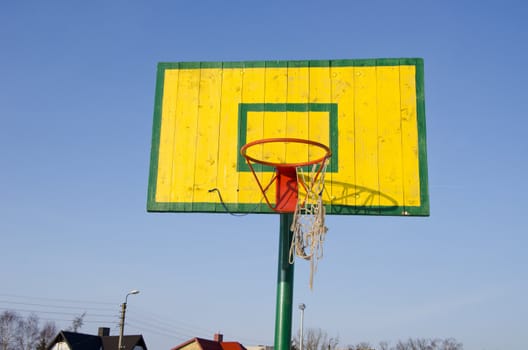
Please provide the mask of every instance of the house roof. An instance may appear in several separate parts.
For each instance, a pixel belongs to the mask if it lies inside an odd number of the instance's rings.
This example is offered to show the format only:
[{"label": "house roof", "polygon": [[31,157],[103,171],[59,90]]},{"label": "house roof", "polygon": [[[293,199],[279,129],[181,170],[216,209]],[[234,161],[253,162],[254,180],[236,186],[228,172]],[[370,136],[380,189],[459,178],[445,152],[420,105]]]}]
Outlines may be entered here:
[{"label": "house roof", "polygon": [[246,350],[246,348],[241,344],[237,342],[220,342],[196,337],[177,346],[170,350],[179,350],[192,343],[196,342],[199,346],[201,350]]},{"label": "house roof", "polygon": [[[122,345],[124,350],[133,350],[135,346],[142,346],[146,350],[147,348],[142,335],[124,335],[122,341]],[[103,345],[103,349],[108,350],[118,349],[118,344],[119,336],[104,336],[101,337]]]},{"label": "house roof", "polygon": [[221,342],[222,349],[225,350],[247,350],[243,345],[238,342]]},{"label": "house roof", "polygon": [[[50,343],[45,350],[50,350],[55,344],[62,341],[66,342],[71,350],[110,350],[117,349],[119,337],[117,336],[99,336],[65,331],[61,331]],[[141,335],[125,335],[122,340],[123,350],[133,350],[135,346],[141,346],[146,350],[148,349],[143,338]]]},{"label": "house roof", "polygon": [[50,343],[46,349],[48,350],[57,343],[62,341],[66,342],[71,350],[99,350],[101,347],[101,340],[99,336],[96,336],[87,334],[65,331],[61,331]]}]

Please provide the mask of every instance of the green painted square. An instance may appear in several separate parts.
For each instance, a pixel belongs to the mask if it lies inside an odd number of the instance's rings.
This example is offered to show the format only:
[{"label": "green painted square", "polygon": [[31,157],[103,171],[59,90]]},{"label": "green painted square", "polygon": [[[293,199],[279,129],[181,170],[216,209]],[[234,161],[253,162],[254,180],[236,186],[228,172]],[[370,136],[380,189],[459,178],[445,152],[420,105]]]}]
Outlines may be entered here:
[{"label": "green painted square", "polygon": [[[338,107],[336,103],[239,103],[238,123],[239,129],[238,142],[238,150],[247,143],[247,120],[249,112],[328,112],[330,149],[332,150],[332,155],[330,163],[326,172],[337,172],[338,168],[338,132]],[[244,172],[249,172],[251,171],[243,156],[238,151],[237,166],[237,171]],[[274,171],[273,167],[256,164],[253,166],[255,171]]]}]

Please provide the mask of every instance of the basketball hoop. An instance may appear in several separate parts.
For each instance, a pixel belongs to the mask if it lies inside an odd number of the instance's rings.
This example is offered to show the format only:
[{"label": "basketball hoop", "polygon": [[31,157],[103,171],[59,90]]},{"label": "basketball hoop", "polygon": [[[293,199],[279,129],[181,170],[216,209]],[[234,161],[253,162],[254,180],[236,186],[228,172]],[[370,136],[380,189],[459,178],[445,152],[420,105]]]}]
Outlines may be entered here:
[{"label": "basketball hoop", "polygon": [[[313,275],[317,267],[317,261],[323,257],[322,247],[327,229],[324,222],[325,210],[322,199],[324,188],[324,179],[328,163],[332,153],[329,147],[321,143],[309,140],[292,138],[271,138],[253,141],[243,146],[240,152],[245,159],[263,195],[265,201],[269,208],[278,213],[294,213],[291,229],[293,236],[290,252],[290,263],[293,263],[295,255],[310,261],[311,268],[310,283],[310,289],[313,284]],[[307,151],[311,146],[319,149],[319,154],[310,159],[311,152],[306,153],[308,160],[303,161],[295,160],[291,162],[285,162],[278,160],[264,160],[248,154],[248,149],[260,145],[267,145],[275,143],[306,145]],[[264,187],[255,171],[254,163],[275,168],[275,174]],[[276,186],[275,197],[275,205],[272,205],[267,192],[275,181]]]}]

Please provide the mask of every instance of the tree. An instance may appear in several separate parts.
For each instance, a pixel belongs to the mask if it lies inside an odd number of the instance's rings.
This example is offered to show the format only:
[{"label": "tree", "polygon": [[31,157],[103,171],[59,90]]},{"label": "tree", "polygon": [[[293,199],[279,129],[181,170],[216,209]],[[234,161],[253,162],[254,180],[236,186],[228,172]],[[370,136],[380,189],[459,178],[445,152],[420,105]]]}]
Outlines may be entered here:
[{"label": "tree", "polygon": [[18,321],[18,332],[15,338],[15,342],[18,350],[33,350],[36,346],[38,342],[39,336],[39,317],[35,314],[30,314],[26,319],[20,318]]},{"label": "tree", "polygon": [[57,328],[55,323],[50,321],[47,321],[40,330],[39,336],[39,340],[37,345],[36,350],[45,350],[47,345],[53,338],[57,333]]},{"label": "tree", "polygon": [[389,350],[389,343],[384,341],[383,341],[379,343],[379,350]]},{"label": "tree", "polygon": [[76,332],[83,326],[84,322],[84,318],[86,314],[86,312],[85,312],[81,314],[81,315],[74,318],[71,325],[68,329],[69,331]]},{"label": "tree", "polygon": [[362,342],[358,344],[353,346],[347,346],[348,350],[374,350],[368,342]]},{"label": "tree", "polygon": [[7,310],[0,314],[0,350],[45,350],[47,345],[57,333],[57,329],[55,322],[49,321],[44,324],[42,328],[39,325],[39,317],[35,314],[31,314],[25,319],[15,312]]},{"label": "tree", "polygon": [[17,313],[8,310],[3,312],[0,316],[0,344],[1,350],[14,350],[15,348],[16,335],[18,334],[18,330],[20,317]]},{"label": "tree", "polygon": [[452,338],[440,339],[437,338],[433,339],[416,338],[414,339],[411,338],[406,341],[398,341],[395,346],[389,348],[388,343],[383,343],[385,347],[382,347],[380,343],[380,349],[387,350],[463,350],[463,344],[459,342]]},{"label": "tree", "polygon": [[443,339],[440,350],[463,350],[463,344],[455,339],[453,338]]},{"label": "tree", "polygon": [[[303,332],[303,350],[335,350],[339,342],[338,337],[329,337],[327,333],[320,329],[308,329]],[[292,349],[298,350],[300,347],[300,331],[297,335],[292,341]]]}]

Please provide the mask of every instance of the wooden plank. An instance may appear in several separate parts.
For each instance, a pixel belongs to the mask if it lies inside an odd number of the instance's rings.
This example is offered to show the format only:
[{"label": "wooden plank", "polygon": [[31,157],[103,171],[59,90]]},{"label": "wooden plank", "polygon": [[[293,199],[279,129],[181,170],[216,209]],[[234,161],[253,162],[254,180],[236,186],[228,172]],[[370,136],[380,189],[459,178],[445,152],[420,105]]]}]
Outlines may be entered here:
[{"label": "wooden plank", "polygon": [[171,69],[164,72],[164,96],[162,102],[161,115],[162,113],[160,136],[158,160],[158,170],[156,190],[156,202],[170,202],[172,199],[172,193],[173,161],[175,149],[174,136],[176,124],[176,109],[175,102],[177,98],[178,90],[178,82],[179,70],[175,69]]},{"label": "wooden plank", "polygon": [[[309,69],[304,65],[308,65],[308,62],[296,62],[299,64],[291,63],[288,67],[288,82],[286,100],[290,104],[295,104],[306,105],[309,103],[310,93],[310,78]],[[306,111],[302,112],[302,116],[299,116],[299,112],[290,111],[286,113],[287,127],[286,137],[294,137],[303,139],[307,139],[310,137],[309,132],[309,127],[310,123],[309,119],[309,115]],[[304,149],[298,149],[294,150],[291,146],[288,146],[287,151],[289,153],[297,152],[299,154],[305,154],[308,158],[308,147],[304,147]],[[299,197],[306,195],[300,186],[299,191]],[[291,156],[287,159],[291,161]]]},{"label": "wooden plank", "polygon": [[[309,103],[330,103],[332,99],[332,85],[329,61],[311,61],[310,66]],[[316,111],[308,111],[309,124],[308,139],[324,144],[330,147],[330,112],[323,113]],[[321,149],[314,147],[308,147],[308,159],[314,159],[321,156]],[[330,176],[326,178],[330,180]]]},{"label": "wooden plank", "polygon": [[[218,146],[219,150],[218,159],[219,166],[216,189],[220,192],[210,192],[216,204],[215,211],[223,212],[227,209],[235,212],[239,210],[239,200],[238,196],[239,180],[239,175],[237,171],[238,149],[238,109],[242,99],[243,68],[224,68],[223,73],[221,96],[220,132],[220,137]],[[222,197],[224,204],[220,201],[220,196]]]},{"label": "wooden plank", "polygon": [[401,104],[402,116],[402,141],[403,163],[404,203],[405,207],[412,206],[420,206],[420,188],[419,165],[418,126],[417,120],[416,97],[416,71],[414,66],[400,66],[400,73]]},{"label": "wooden plank", "polygon": [[356,183],[358,191],[356,195],[356,204],[358,213],[369,214],[379,214],[379,185],[378,162],[378,125],[377,96],[376,67],[357,67],[355,70],[355,133],[356,137],[355,146],[355,155]]},{"label": "wooden plank", "polygon": [[[263,103],[265,96],[265,69],[259,68],[253,68],[244,68],[243,73],[242,98],[242,103]],[[249,172],[239,172],[239,203],[245,204],[258,203],[262,200],[262,195],[258,189],[252,174]],[[239,132],[246,132],[246,142],[264,138],[263,137],[264,112],[253,112],[248,114],[247,129]],[[262,182],[262,172],[256,173]]]},{"label": "wooden plank", "polygon": [[[310,84],[308,68],[300,66],[304,63],[307,64],[307,62],[297,62],[298,64],[291,63],[287,69],[288,73],[286,102],[290,104],[296,103],[299,104],[306,104],[309,102]],[[294,118],[292,123],[289,119],[289,112],[286,116],[288,125],[286,135],[288,137],[309,138],[309,118]]]},{"label": "wooden plank", "polygon": [[[339,154],[339,173],[327,173],[329,187],[326,192],[329,196],[324,198],[330,200],[331,204],[351,206],[356,206],[356,200],[355,163],[355,124],[354,120],[355,116],[354,71],[354,67],[331,67],[332,90],[332,102],[338,104],[338,130],[332,130],[338,134],[338,145],[341,151]],[[334,156],[331,162],[337,162],[336,156]],[[338,150],[332,150],[335,154]]]},{"label": "wooden plank", "polygon": [[[310,68],[309,100],[310,103],[327,103],[331,102],[331,86],[330,69],[327,65],[326,67]],[[322,116],[320,112],[313,111],[309,111],[308,115],[310,122],[308,134],[308,138],[311,140],[323,143],[328,146],[330,145],[329,134],[329,126],[330,122],[328,118],[329,113],[326,113],[326,118],[321,118]],[[313,158],[312,157],[309,153],[309,158]]]},{"label": "wooden plank", "polygon": [[399,72],[400,70],[398,66],[381,66],[377,68],[377,92],[378,124],[379,175],[380,205],[382,211],[397,214],[401,214],[403,206],[402,157],[402,152],[401,148],[402,142],[400,106],[400,81]]},{"label": "wooden plank", "polygon": [[171,194],[172,202],[183,203],[183,211],[192,211],[193,192],[194,184],[194,166],[188,166],[196,163],[196,141],[197,127],[200,69],[182,69],[179,74],[178,93],[176,101],[176,114],[177,126],[175,130],[175,136],[174,169],[172,181],[173,187],[173,191]]},{"label": "wooden plank", "polygon": [[[266,67],[265,92],[265,96],[264,101],[267,105],[272,106],[280,105],[284,104],[287,91],[287,77],[285,68]],[[275,108],[267,108],[264,112],[263,137],[268,138],[286,137],[287,133],[287,125],[286,112],[278,110]],[[262,159],[267,161],[282,162],[286,161],[286,148],[284,144],[274,143],[262,148]]]},{"label": "wooden plank", "polygon": [[206,203],[210,200],[211,196],[210,190],[216,187],[216,180],[218,176],[219,131],[221,94],[222,82],[222,72],[221,68],[201,68],[199,87],[198,116],[197,114],[197,135],[196,142],[195,173],[193,191],[193,201],[192,211],[198,211],[211,210],[211,205]]}]

